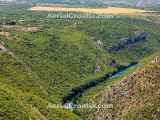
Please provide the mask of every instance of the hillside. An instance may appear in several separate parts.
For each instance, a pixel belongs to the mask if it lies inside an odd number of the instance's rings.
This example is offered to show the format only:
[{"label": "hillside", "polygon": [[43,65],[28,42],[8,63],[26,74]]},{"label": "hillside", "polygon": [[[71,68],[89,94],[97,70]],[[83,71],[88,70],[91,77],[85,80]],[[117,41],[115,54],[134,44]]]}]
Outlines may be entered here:
[{"label": "hillside", "polygon": [[61,6],[61,5],[68,6],[87,7],[104,7],[109,6],[126,7],[132,7],[145,8],[150,7],[155,8],[153,7],[158,7],[159,4],[160,6],[160,0],[0,0],[0,4],[18,4],[22,5],[23,4],[27,5],[28,3],[28,5],[39,4],[49,4]]},{"label": "hillside", "polygon": [[51,109],[47,107],[50,103],[44,99],[41,98],[32,94],[33,93],[24,92],[23,90],[23,92],[14,87],[12,87],[8,85],[1,82],[0,83],[0,119],[3,120],[63,120],[64,118],[67,120],[81,120],[79,117],[72,113],[66,110],[62,109]]},{"label": "hillside", "polygon": [[92,112],[88,118],[90,120],[96,120],[99,118],[102,120],[107,120],[105,119],[112,120],[136,120],[158,120],[160,116],[159,117],[160,113],[159,107],[160,109],[160,82],[160,59],[159,54],[156,54],[149,58],[143,60],[140,64],[141,64],[136,71],[123,78],[112,85],[111,85],[107,87],[96,96],[94,100],[94,103],[100,105],[108,105],[112,104],[113,107],[104,109],[102,108],[95,110],[95,112],[92,111]]},{"label": "hillside", "polygon": [[[51,101],[57,103],[61,102],[62,97],[67,94],[70,90],[78,84],[81,84],[93,78],[95,78],[105,73],[116,70],[119,65],[125,66],[131,63],[140,59],[144,56],[149,55],[158,49],[159,49],[159,45],[158,36],[155,32],[159,30],[156,26],[148,24],[140,24],[146,22],[144,21],[134,20],[132,25],[128,23],[132,22],[132,19],[121,19],[111,19],[106,22],[102,20],[100,25],[97,21],[85,21],[78,25],[74,26],[72,25],[77,21],[71,21],[67,23],[62,21],[50,22],[39,30],[38,32],[26,31],[24,33],[25,28],[12,28],[13,30],[6,28],[6,31],[10,32],[11,36],[8,38],[1,37],[1,41],[9,52],[11,52],[13,57],[9,58],[5,56],[3,57],[4,61],[11,60],[16,63],[18,62],[21,65],[12,65],[10,61],[6,62],[1,68],[4,68],[1,75],[4,78],[8,79],[8,81],[2,81],[13,86],[15,86],[25,91],[31,91],[38,95]],[[149,35],[146,41],[141,41],[136,43],[132,43],[128,45],[120,50],[116,52],[108,53],[107,50],[111,47],[117,44],[120,39],[137,34],[136,32],[145,30]],[[112,61],[115,61],[115,65],[112,65]],[[20,69],[15,69],[16,66]],[[119,27],[116,26],[120,23]],[[154,33],[153,33],[152,29],[154,29]],[[24,71],[23,73],[19,70]],[[116,27],[118,29],[113,29]]]},{"label": "hillside", "polygon": [[72,6],[96,6],[94,7],[99,6],[115,6],[136,7],[142,8],[149,7],[154,7],[159,5],[160,4],[160,0],[60,0],[62,1],[56,0],[33,0],[33,3],[45,3],[56,4],[60,4]]},{"label": "hillside", "polygon": [[48,18],[48,12],[35,12],[17,8],[13,11],[9,5],[9,7],[0,7],[0,84],[0,119],[5,120],[81,120],[82,118],[73,112],[63,109],[53,109],[47,108],[48,104],[62,104],[64,97],[76,87],[85,84],[91,80],[98,78],[108,73],[115,72],[119,69],[127,66],[134,62],[138,62],[145,57],[151,55],[160,50],[160,37],[159,33],[160,29],[158,25],[154,23],[150,17],[113,16],[112,18],[104,19],[56,19]]},{"label": "hillside", "polygon": [[0,4],[28,4],[30,1],[31,0],[0,0]]},{"label": "hillside", "polygon": [[111,0],[113,1],[109,0],[60,0],[62,1],[54,0],[33,0],[33,2],[38,3],[49,3],[56,4],[54,3],[59,4],[69,5],[78,6],[119,6],[117,5],[122,6],[131,6],[137,3],[135,2],[137,1],[131,0]]}]

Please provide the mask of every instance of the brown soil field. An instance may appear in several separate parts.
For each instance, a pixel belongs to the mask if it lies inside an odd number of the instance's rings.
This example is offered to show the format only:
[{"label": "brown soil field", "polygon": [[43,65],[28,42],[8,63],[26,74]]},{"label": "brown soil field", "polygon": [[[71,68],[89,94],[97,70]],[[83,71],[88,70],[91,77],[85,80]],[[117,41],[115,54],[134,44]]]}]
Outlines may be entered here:
[{"label": "brown soil field", "polygon": [[10,36],[10,33],[8,32],[0,32],[0,36],[10,37],[8,36]]},{"label": "brown soil field", "polygon": [[54,11],[58,12],[56,11],[61,12],[73,12],[88,13],[103,14],[112,14],[116,15],[123,14],[134,14],[147,13],[152,11],[148,11],[140,9],[124,8],[115,7],[99,8],[69,8],[65,7],[45,6],[33,6],[35,7],[30,8],[30,10],[35,11],[39,11],[54,12]]},{"label": "brown soil field", "polygon": [[[38,27],[32,27],[31,25],[31,27],[17,26],[9,26],[5,25],[7,26],[2,26],[6,29],[9,29],[10,31],[10,29],[18,31],[31,32],[38,32],[40,28]],[[7,32],[0,32],[0,36],[1,35],[5,36],[3,35],[8,36],[11,35]]]},{"label": "brown soil field", "polygon": [[36,32],[40,29],[37,27],[23,27],[19,30],[21,30],[25,32]]}]

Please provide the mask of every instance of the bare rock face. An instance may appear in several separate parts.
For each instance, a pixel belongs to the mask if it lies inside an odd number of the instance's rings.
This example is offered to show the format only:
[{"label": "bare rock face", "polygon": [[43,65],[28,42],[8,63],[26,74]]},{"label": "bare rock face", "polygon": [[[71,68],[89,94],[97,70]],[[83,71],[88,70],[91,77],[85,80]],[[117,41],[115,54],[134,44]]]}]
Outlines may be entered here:
[{"label": "bare rock face", "polygon": [[16,21],[11,20],[7,20],[3,21],[5,20],[0,20],[0,25],[16,25]]},{"label": "bare rock face", "polygon": [[109,66],[114,67],[118,67],[119,66],[116,61],[117,60],[112,60],[109,62]]},{"label": "bare rock face", "polygon": [[103,42],[101,40],[97,40],[96,45],[97,48],[103,48]]},{"label": "bare rock face", "polygon": [[108,109],[100,108],[95,111],[94,116],[89,114],[89,118],[91,118],[91,120],[140,120],[144,119],[151,120],[159,120],[160,110],[160,98],[160,68],[160,57],[158,56],[152,60],[153,64],[148,64],[142,69],[134,72],[128,76],[124,77],[121,81],[119,81],[112,85],[107,87],[106,90],[102,91],[99,95],[98,94],[95,100],[95,103],[99,105],[106,105],[113,104],[113,108]]},{"label": "bare rock face", "polygon": [[6,52],[7,50],[1,42],[0,44],[0,51],[2,51]]},{"label": "bare rock face", "polygon": [[135,33],[135,35],[133,36],[131,36],[127,38],[122,38],[118,44],[113,46],[108,49],[109,54],[110,53],[118,51],[129,46],[130,45],[140,42],[143,42],[147,40],[148,33],[144,32],[140,32],[142,33]]},{"label": "bare rock face", "polygon": [[152,59],[151,64],[160,64],[160,57],[158,56],[153,60]]},{"label": "bare rock face", "polygon": [[97,65],[95,69],[95,74],[97,72],[101,72],[101,66]]}]

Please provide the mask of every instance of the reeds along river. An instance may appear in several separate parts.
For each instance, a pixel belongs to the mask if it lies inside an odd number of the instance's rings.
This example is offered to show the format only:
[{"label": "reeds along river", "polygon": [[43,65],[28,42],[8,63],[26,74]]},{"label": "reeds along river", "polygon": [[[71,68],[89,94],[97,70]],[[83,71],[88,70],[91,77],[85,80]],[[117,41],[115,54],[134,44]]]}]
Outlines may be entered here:
[{"label": "reeds along river", "polygon": [[89,89],[96,86],[97,85],[109,79],[110,78],[112,78],[118,76],[122,74],[130,68],[136,66],[137,64],[137,62],[132,62],[134,63],[131,63],[127,66],[120,66],[116,69],[118,70],[111,73],[108,73],[99,78],[92,80],[91,80],[84,84],[79,86],[72,89],[68,95],[63,98],[62,103],[64,105],[68,103],[77,103],[75,102],[79,99],[77,98],[80,98],[83,93],[84,93]]}]

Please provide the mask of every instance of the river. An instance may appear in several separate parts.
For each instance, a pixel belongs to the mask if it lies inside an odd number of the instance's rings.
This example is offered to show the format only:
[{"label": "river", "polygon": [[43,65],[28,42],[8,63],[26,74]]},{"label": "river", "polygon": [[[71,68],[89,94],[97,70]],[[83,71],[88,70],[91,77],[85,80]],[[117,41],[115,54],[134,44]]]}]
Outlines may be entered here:
[{"label": "river", "polygon": [[84,84],[79,86],[72,89],[68,95],[63,98],[63,100],[62,104],[67,108],[72,110],[73,109],[73,105],[77,103],[76,102],[82,95],[83,94],[88,90],[91,89],[91,88],[96,86],[103,82],[104,82],[109,79],[112,78],[118,77],[128,70],[129,69],[136,66],[138,64],[135,62],[133,63],[132,63],[127,66],[121,66],[116,69],[118,70],[111,73],[108,73],[99,78],[92,80],[90,80]]}]

